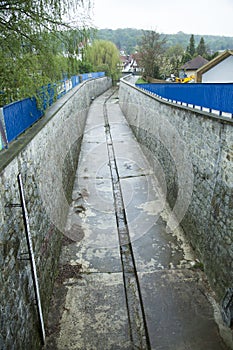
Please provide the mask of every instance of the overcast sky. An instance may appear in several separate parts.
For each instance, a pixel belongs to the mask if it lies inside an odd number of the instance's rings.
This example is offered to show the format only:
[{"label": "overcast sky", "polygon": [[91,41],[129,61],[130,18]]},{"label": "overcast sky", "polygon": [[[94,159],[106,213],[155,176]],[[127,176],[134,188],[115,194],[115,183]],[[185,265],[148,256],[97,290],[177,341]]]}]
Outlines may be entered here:
[{"label": "overcast sky", "polygon": [[175,33],[182,31],[188,34],[203,34],[233,36],[233,0],[196,0],[192,1],[188,0],[94,0],[94,7],[92,11],[93,24],[98,28],[109,28],[113,29],[122,28],[131,28],[155,30],[160,33]]}]

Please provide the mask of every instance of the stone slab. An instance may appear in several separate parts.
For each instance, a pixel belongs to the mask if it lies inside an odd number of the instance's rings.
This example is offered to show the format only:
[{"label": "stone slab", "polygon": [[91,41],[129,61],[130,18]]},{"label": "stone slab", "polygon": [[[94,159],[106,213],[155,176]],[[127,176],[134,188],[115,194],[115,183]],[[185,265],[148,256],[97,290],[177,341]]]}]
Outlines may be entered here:
[{"label": "stone slab", "polygon": [[131,349],[128,327],[128,319],[125,301],[122,273],[103,274],[99,274],[83,275],[80,280],[71,279],[66,282],[68,289],[64,308],[65,310],[62,316],[60,336],[57,342],[57,349],[62,350],[66,349],[73,350],[84,350],[103,349],[116,350]]},{"label": "stone slab", "polygon": [[222,350],[226,348],[219,336],[217,326],[214,320],[213,311],[212,307],[206,297],[203,288],[203,282],[201,277],[197,273],[190,270],[166,271],[157,271],[146,273],[138,273],[141,287],[144,308],[146,316],[148,329],[150,335],[151,349],[158,350]]},{"label": "stone slab", "polygon": [[140,148],[138,143],[134,140],[125,139],[120,142],[113,142],[116,161],[118,167],[118,171],[120,178],[147,175],[153,173],[151,168],[148,162],[142,152]]},{"label": "stone slab", "polygon": [[80,153],[79,160],[79,166],[77,172],[77,177],[92,178],[110,178],[111,176],[110,172],[108,154],[106,142],[83,142],[82,149]]}]

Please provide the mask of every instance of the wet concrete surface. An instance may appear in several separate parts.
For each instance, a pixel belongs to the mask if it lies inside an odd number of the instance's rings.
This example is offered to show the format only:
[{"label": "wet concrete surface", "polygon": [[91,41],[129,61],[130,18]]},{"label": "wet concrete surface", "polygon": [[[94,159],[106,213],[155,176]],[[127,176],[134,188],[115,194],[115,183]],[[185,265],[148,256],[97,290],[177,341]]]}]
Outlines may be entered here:
[{"label": "wet concrete surface", "polygon": [[203,272],[197,268],[198,263],[179,226],[173,231],[166,225],[170,212],[156,178],[133,135],[118,105],[117,90],[110,90],[93,101],[89,112],[73,192],[73,199],[67,221],[66,238],[62,251],[60,267],[70,266],[71,271],[70,275],[65,274],[56,282],[47,329],[47,350],[54,349],[64,350],[113,349],[200,350],[227,350],[219,334],[216,318],[218,314],[212,292],[209,287]]}]

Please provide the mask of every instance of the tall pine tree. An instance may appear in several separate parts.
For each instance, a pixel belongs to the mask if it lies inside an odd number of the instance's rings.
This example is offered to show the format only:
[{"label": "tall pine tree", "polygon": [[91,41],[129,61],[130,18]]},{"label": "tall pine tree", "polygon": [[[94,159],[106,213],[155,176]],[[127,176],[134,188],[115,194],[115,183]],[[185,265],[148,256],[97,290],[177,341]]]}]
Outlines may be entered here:
[{"label": "tall pine tree", "polygon": [[204,39],[202,36],[196,50],[197,54],[200,55],[205,58],[208,56],[207,51],[207,50]]},{"label": "tall pine tree", "polygon": [[187,50],[186,50],[189,55],[190,53],[191,58],[193,58],[195,54],[195,41],[193,33],[190,38],[189,45],[187,46]]}]

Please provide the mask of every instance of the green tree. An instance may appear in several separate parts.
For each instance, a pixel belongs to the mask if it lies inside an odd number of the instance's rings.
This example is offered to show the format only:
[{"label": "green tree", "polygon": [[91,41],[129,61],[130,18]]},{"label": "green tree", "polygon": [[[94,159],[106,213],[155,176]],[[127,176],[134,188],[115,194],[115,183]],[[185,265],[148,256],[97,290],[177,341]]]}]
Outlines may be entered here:
[{"label": "green tree", "polygon": [[139,48],[141,55],[141,59],[140,64],[144,69],[144,75],[154,78],[161,78],[161,68],[164,56],[166,38],[161,39],[160,34],[155,31],[150,31],[146,30],[148,31],[143,31],[143,34]]},{"label": "green tree", "polygon": [[208,54],[207,55],[207,50],[204,39],[202,36],[196,50],[197,54],[203,56],[201,57],[207,58]]},{"label": "green tree", "polygon": [[[87,1],[83,0],[12,0],[0,0],[0,17],[1,39],[11,32],[16,34],[20,37],[24,37],[30,39],[30,34],[37,32],[43,28],[53,29],[59,25],[65,25],[62,17],[64,14],[69,15],[70,12],[77,10],[80,5],[84,5]],[[88,4],[90,4],[90,0],[88,0]]]},{"label": "green tree", "polygon": [[119,52],[117,48],[112,42],[108,41],[100,40],[95,40],[92,45],[88,47],[86,58],[87,56],[87,61],[90,62],[93,67],[95,71],[105,71],[106,75],[110,76],[113,80],[114,82],[118,80],[120,72],[119,71],[120,58],[119,57]]},{"label": "green tree", "polygon": [[[0,57],[1,61],[0,76],[1,105],[7,103],[26,97],[35,96],[39,87],[44,84],[61,79],[65,72],[70,73],[77,71],[78,66],[73,54],[75,47],[67,43],[67,38],[60,33],[68,30],[68,25],[63,23],[62,16],[66,14],[68,16],[70,11],[78,8],[78,4],[83,6],[90,0],[0,0]],[[81,23],[82,15],[78,16]]]},{"label": "green tree", "polygon": [[85,73],[92,72],[94,69],[91,63],[86,60],[85,61],[81,61],[79,64],[79,72],[80,74]]},{"label": "green tree", "polygon": [[191,54],[186,51],[183,56],[182,59],[182,64],[184,64],[192,59],[192,56],[190,55]]},{"label": "green tree", "polygon": [[142,34],[142,30],[135,29],[129,28],[125,28],[127,29],[118,29],[114,30],[110,29],[101,29],[97,31],[97,39],[100,40],[104,40],[111,41],[116,45],[119,50],[124,50],[125,54],[129,55],[135,52],[135,49],[138,45],[141,39]]},{"label": "green tree", "polygon": [[219,55],[219,54],[218,50],[217,52],[215,52],[212,54],[207,55],[207,59],[210,61]]},{"label": "green tree", "polygon": [[[123,29],[118,29],[114,30],[110,29],[99,29],[97,32],[97,39],[107,40],[114,42],[119,49],[124,49],[126,54],[131,54],[135,52],[135,48],[139,45],[142,35],[142,30],[129,28],[125,28]],[[203,37],[205,41],[206,47],[212,52],[219,50],[225,50],[233,47],[233,37],[217,36],[205,35]],[[187,44],[191,36],[180,31],[175,34],[166,34],[166,48],[180,44],[184,50],[187,48]],[[195,40],[198,44],[202,36],[195,33]],[[161,34],[161,38],[163,38],[163,34]]]},{"label": "green tree", "polygon": [[171,47],[166,50],[166,54],[168,62],[168,68],[169,72],[165,72],[169,74],[174,73],[177,77],[179,73],[179,69],[182,63],[182,59],[183,57],[184,51],[183,47],[179,44],[176,45]]},{"label": "green tree", "polygon": [[182,64],[186,63],[187,62],[192,59],[195,55],[196,51],[195,46],[195,42],[194,35],[192,34],[189,40],[189,43],[186,49],[186,50],[183,55],[182,60]]},{"label": "green tree", "polygon": [[[62,39],[62,50],[63,54],[67,57],[68,61],[68,68],[67,72],[69,76],[74,75],[80,72],[80,67],[84,68],[84,64],[86,57],[85,58],[87,47],[88,47],[90,38],[94,35],[95,30],[91,28],[84,28],[81,30],[75,29],[65,30],[61,33]],[[78,60],[81,58],[81,61]]]},{"label": "green tree", "polygon": [[187,47],[186,51],[191,57],[192,59],[194,56],[196,51],[195,46],[195,41],[193,33],[190,38],[189,45]]}]

